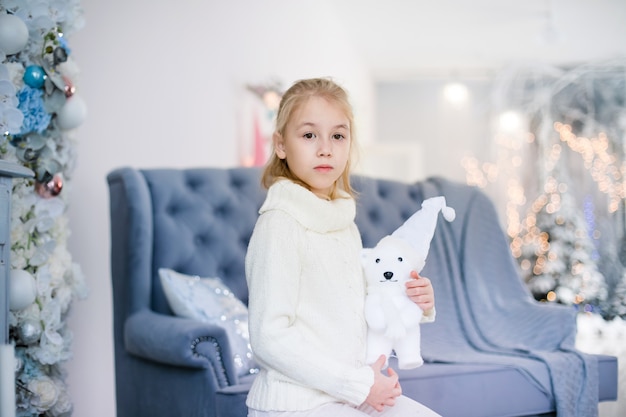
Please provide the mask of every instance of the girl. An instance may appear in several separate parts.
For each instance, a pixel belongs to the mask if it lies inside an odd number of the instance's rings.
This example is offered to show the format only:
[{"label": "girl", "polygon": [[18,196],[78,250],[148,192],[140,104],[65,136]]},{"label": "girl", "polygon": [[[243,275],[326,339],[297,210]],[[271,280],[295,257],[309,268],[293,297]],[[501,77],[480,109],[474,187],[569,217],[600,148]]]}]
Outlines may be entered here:
[{"label": "girl", "polygon": [[[360,262],[361,239],[355,223],[355,202],[350,184],[350,155],[354,146],[353,115],[346,92],[333,81],[326,79],[310,79],[296,82],[284,95],[279,106],[273,142],[274,152],[263,174],[262,183],[269,190],[250,241],[246,258],[246,273],[249,290],[249,326],[252,349],[261,369],[252,386],[247,399],[250,417],[375,416],[438,416],[433,411],[402,395],[397,374],[391,369],[382,374],[386,359],[383,355],[372,365],[364,364],[366,328],[364,315],[365,285]],[[434,318],[434,293],[430,281],[415,275],[406,292],[425,312],[426,317]]]}]

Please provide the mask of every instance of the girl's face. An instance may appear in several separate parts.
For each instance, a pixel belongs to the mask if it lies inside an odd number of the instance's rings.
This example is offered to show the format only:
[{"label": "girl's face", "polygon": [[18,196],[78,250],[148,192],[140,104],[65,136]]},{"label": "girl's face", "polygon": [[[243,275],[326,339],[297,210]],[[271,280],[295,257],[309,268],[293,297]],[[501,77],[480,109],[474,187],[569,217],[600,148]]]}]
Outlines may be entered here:
[{"label": "girl's face", "polygon": [[309,186],[312,192],[323,198],[328,198],[334,184],[346,168],[350,152],[350,128],[349,121],[342,109],[338,104],[321,97],[312,96],[295,111],[285,127],[284,135],[274,134],[274,142],[276,155],[281,159],[286,159],[289,167],[293,174]]}]

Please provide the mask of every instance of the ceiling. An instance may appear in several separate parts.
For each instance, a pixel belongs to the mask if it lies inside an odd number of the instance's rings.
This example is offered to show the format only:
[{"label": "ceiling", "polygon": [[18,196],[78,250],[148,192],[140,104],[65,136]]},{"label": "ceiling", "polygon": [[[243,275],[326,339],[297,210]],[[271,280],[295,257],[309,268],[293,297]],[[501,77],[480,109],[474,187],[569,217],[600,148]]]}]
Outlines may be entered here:
[{"label": "ceiling", "polygon": [[424,0],[332,0],[339,26],[345,28],[347,35],[376,79],[396,79],[420,77],[425,75],[448,76],[453,75],[462,76],[497,69],[510,64],[536,62],[552,65],[572,65],[626,56],[626,0]]}]

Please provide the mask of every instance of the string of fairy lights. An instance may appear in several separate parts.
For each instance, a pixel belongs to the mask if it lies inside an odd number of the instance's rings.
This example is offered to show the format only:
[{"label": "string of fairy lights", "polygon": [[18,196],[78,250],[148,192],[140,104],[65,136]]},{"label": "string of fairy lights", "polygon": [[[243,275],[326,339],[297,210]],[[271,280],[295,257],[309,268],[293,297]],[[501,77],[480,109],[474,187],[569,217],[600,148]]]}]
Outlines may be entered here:
[{"label": "string of fairy lights", "polygon": [[610,141],[605,133],[601,132],[595,137],[590,138],[578,136],[572,132],[572,126],[558,122],[554,124],[554,129],[559,133],[560,139],[563,143],[567,144],[569,148],[581,155],[585,166],[592,178],[597,183],[599,192],[606,193],[609,199],[608,205],[608,209],[610,213],[616,212],[626,197],[626,160],[620,163],[618,155],[610,151]]},{"label": "string of fairy lights", "polygon": [[[579,224],[566,224],[572,220],[559,215],[570,185],[558,179],[558,169],[565,146],[581,156],[585,168],[597,185],[599,191],[607,195],[609,212],[616,212],[626,197],[626,162],[620,163],[618,155],[611,152],[607,135],[601,132],[595,137],[589,138],[574,134],[570,125],[555,121],[553,128],[561,142],[552,144],[546,151],[544,164],[546,172],[550,173],[543,180],[543,188],[525,210],[527,197],[520,170],[524,164],[524,144],[534,144],[536,136],[531,133],[515,134],[498,133],[495,138],[498,150],[495,162],[480,162],[476,157],[467,156],[461,162],[465,169],[467,183],[482,188],[500,181],[505,180],[506,207],[504,212],[506,232],[510,240],[510,248],[527,280],[538,277],[546,281],[545,273],[551,273],[549,269],[562,255],[552,247],[551,242],[554,238],[539,219],[540,213],[551,217],[556,227],[574,227],[573,235],[580,239],[587,233],[591,239],[598,239],[600,234],[598,229],[587,231],[586,227],[594,225],[593,208],[589,208],[590,202],[586,200],[585,221]],[[574,260],[571,264],[570,271],[573,281],[569,286],[580,289],[560,296],[554,289],[554,279],[544,283],[545,301],[560,301],[566,304],[580,304],[586,309],[584,292],[591,275],[582,262]],[[528,250],[535,252],[529,256]]]},{"label": "string of fairy lights", "polygon": [[566,68],[535,64],[506,67],[493,79],[491,96],[495,125],[492,147],[479,157],[467,156],[461,162],[465,171],[467,183],[484,189],[494,201],[509,239],[511,252],[518,262],[522,276],[535,298],[576,306],[582,311],[595,311],[608,318],[617,315],[625,317],[626,307],[626,104],[626,58],[618,58]]},{"label": "string of fairy lights", "polygon": [[[514,170],[522,166],[521,142],[498,135],[495,142],[502,148],[497,163],[487,162],[481,163],[476,157],[466,156],[461,162],[466,171],[466,180],[468,184],[484,188],[489,184],[497,181],[501,173],[509,178],[506,188],[507,198],[506,217],[507,233],[512,240],[518,237],[522,229],[522,225],[531,226],[535,221],[536,214],[545,208],[546,212],[551,214],[559,211],[561,194],[567,192],[568,185],[550,176],[545,179],[544,193],[535,199],[526,218],[522,222],[519,208],[526,203],[524,188]],[[599,191],[608,196],[608,210],[611,214],[617,211],[626,198],[626,160],[620,163],[618,155],[610,151],[609,141],[605,133],[601,132],[596,137],[588,138],[574,134],[570,125],[555,121],[554,129],[559,135],[561,142],[567,145],[569,149],[581,155],[584,165],[597,185]],[[562,153],[562,144],[553,144],[547,158],[547,170],[552,170],[558,163]],[[527,133],[527,143],[534,143],[534,134]],[[514,254],[519,254],[516,241],[512,247]],[[502,172],[504,167],[507,172]]]}]

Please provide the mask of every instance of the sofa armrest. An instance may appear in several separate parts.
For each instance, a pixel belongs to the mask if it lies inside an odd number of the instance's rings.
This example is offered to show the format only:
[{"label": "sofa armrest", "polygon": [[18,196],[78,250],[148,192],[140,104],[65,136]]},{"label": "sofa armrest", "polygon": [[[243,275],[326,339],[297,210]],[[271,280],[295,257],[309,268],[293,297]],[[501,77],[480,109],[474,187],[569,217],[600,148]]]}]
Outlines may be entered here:
[{"label": "sofa armrest", "polygon": [[190,319],[156,313],[150,310],[142,310],[128,317],[125,323],[124,330],[124,339],[125,349],[131,354],[155,362],[168,365],[202,369],[212,369],[220,387],[228,386],[237,383],[237,377],[233,362],[227,358],[232,357],[226,331],[221,327]]}]

